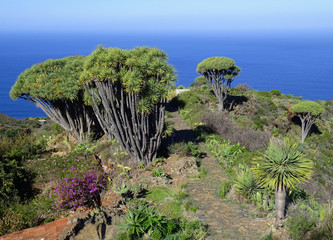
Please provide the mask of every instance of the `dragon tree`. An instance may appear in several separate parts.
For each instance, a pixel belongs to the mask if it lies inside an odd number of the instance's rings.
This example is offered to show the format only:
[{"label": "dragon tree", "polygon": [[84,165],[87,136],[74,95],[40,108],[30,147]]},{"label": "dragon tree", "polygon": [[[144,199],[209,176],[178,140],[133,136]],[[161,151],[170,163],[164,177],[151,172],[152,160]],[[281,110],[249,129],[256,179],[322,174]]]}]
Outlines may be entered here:
[{"label": "dragon tree", "polygon": [[165,107],[165,100],[167,96],[167,89],[175,80],[175,75],[173,67],[168,64],[166,54],[162,51],[155,48],[142,47],[129,50],[100,47],[87,57],[84,71],[82,75],[82,81],[86,84],[86,89],[90,96],[93,108],[102,128],[109,138],[115,137],[124,149],[134,161],[138,162],[142,161],[146,166],[156,158],[157,152],[161,144],[162,134],[164,125]]},{"label": "dragon tree", "polygon": [[321,105],[315,102],[311,101],[303,101],[294,105],[289,109],[294,112],[295,112],[298,117],[300,118],[301,122],[302,132],[302,136],[301,141],[304,142],[311,128],[315,121],[325,110]]},{"label": "dragon tree", "polygon": [[241,69],[237,66],[235,64],[234,60],[226,57],[213,57],[206,59],[199,63],[197,67],[196,71],[201,74],[205,77],[207,82],[211,85],[219,103],[219,108],[222,112],[224,109],[224,103],[229,93],[232,81],[238,76]]},{"label": "dragon tree", "polygon": [[80,84],[79,78],[82,71],[85,57],[67,57],[60,59],[50,59],[39,64],[36,64],[22,72],[10,91],[10,95],[12,99],[22,98],[35,104],[45,112],[48,117],[61,126],[73,136],[76,140],[81,141],[88,135],[99,128],[99,124],[94,114],[92,107],[85,104],[84,97],[85,92],[84,85]]}]

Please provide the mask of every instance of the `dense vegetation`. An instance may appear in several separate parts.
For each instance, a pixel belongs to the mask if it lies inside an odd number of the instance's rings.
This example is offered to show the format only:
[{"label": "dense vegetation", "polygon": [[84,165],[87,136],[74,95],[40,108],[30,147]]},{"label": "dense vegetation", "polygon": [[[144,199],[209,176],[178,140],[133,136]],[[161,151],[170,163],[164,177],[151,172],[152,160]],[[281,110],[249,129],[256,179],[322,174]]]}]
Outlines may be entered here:
[{"label": "dense vegetation", "polygon": [[[279,90],[273,90],[269,92],[252,90],[244,85],[240,85],[230,90],[230,95],[226,101],[227,111],[222,112],[216,111],[219,103],[214,97],[212,89],[198,78],[190,91],[183,93],[175,98],[172,102],[181,106],[180,113],[195,130],[199,139],[207,144],[208,149],[221,161],[221,165],[229,172],[230,181],[221,183],[220,196],[233,198],[233,190],[244,197],[244,201],[258,206],[262,215],[265,211],[270,217],[270,212],[274,211],[274,188],[267,187],[262,188],[258,181],[260,179],[256,172],[251,171],[257,159],[267,156],[266,148],[269,144],[269,138],[278,139],[288,138],[292,141],[301,142],[302,123],[297,115],[298,111],[293,112],[291,107],[302,102],[300,97],[296,97],[289,95],[283,95]],[[286,192],[286,209],[297,207],[299,210],[293,211],[287,211],[287,220],[284,223],[289,233],[296,239],[302,239],[306,233],[310,235],[319,232],[324,236],[332,234],[328,228],[327,223],[321,221],[330,221],[331,205],[333,167],[332,162],[333,154],[332,150],[333,112],[333,100],[318,101],[314,104],[319,110],[321,114],[313,125],[305,142],[297,147],[298,151],[313,163],[313,172],[310,181],[299,184],[293,184],[295,189]],[[312,224],[304,223],[288,219],[303,217],[309,220],[310,213]],[[311,170],[303,169],[305,176],[309,176]],[[298,176],[294,180],[300,181],[303,176]],[[308,238],[311,239],[331,239],[327,238]]]},{"label": "dense vegetation", "polygon": [[[177,96],[165,89],[174,81],[173,68],[166,63],[166,54],[156,49],[140,48],[128,51],[100,48],[89,57],[84,66],[85,72],[80,79],[86,83],[86,102],[92,105],[106,136],[98,139],[88,138],[78,143],[69,133],[49,118],[43,126],[36,120],[17,120],[1,114],[0,119],[0,235],[48,222],[61,217],[73,210],[90,212],[91,218],[107,225],[106,217],[112,209],[122,216],[116,239],[204,239],[208,235],[207,228],[194,217],[197,207],[187,200],[186,186],[173,185],[171,173],[182,158],[190,157],[195,163],[177,171],[185,183],[194,178],[204,178],[207,172],[199,166],[208,154],[215,157],[229,177],[227,181],[221,183],[218,192],[221,197],[240,203],[257,217],[277,218],[277,228],[284,227],[293,239],[332,239],[333,219],[332,201],[333,189],[333,101],[302,101],[301,97],[286,95],[277,90],[267,91],[255,91],[244,85],[228,89],[223,98],[223,110],[212,85],[206,78],[198,77],[187,91]],[[194,131],[195,140],[177,143],[169,111],[164,115],[164,99],[169,99],[168,108],[177,109]],[[112,199],[118,202],[112,207],[105,207],[102,203],[105,192],[114,194]],[[233,65],[224,71],[226,80],[234,78],[241,69]],[[135,151],[142,149],[141,143],[148,143],[152,138],[154,143],[142,152],[150,156],[135,155]],[[143,122],[153,134],[146,129],[146,141],[137,128]],[[157,156],[158,145],[163,141],[164,155]],[[168,155],[176,156],[176,161],[172,162]],[[119,115],[118,124],[114,113]],[[271,234],[264,239],[273,239]],[[116,123],[119,130],[114,131]],[[300,133],[306,132],[306,137]],[[192,172],[187,173],[190,167]]]}]

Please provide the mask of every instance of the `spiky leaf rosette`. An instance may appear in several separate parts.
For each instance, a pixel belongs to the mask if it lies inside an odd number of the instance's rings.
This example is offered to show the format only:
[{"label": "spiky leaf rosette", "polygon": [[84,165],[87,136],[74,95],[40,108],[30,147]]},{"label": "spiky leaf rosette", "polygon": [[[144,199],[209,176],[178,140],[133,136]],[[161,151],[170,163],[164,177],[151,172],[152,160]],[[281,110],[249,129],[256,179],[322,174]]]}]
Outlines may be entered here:
[{"label": "spiky leaf rosette", "polygon": [[312,161],[304,157],[303,153],[299,149],[299,145],[288,138],[286,138],[282,141],[271,141],[269,146],[266,151],[263,157],[256,159],[254,163],[253,172],[257,176],[259,180],[262,185],[271,186],[275,188],[292,188],[296,187],[298,183],[310,178],[312,173],[313,163]]}]

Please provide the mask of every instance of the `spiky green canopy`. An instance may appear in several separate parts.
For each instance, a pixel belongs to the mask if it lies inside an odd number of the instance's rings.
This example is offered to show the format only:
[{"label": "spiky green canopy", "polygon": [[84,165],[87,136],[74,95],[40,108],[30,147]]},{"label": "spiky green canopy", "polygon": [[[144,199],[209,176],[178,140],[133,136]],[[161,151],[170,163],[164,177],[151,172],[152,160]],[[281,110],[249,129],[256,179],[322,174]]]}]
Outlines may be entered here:
[{"label": "spiky green canopy", "polygon": [[254,173],[258,178],[260,182],[264,185],[268,185],[274,187],[281,188],[285,187],[290,188],[294,188],[296,184],[310,178],[312,173],[313,163],[311,160],[305,158],[301,151],[299,151],[298,144],[287,138],[285,138],[284,141],[276,142],[271,141],[269,146],[266,151],[263,157],[255,160],[255,165],[253,169]]},{"label": "spiky green canopy", "polygon": [[309,113],[312,115],[317,116],[324,112],[325,110],[321,105],[315,102],[311,101],[302,101],[294,105],[290,108],[290,110],[296,113]]},{"label": "spiky green canopy", "polygon": [[120,82],[125,91],[129,94],[138,94],[140,99],[136,110],[146,112],[150,112],[153,106],[162,99],[167,97],[167,86],[174,83],[175,77],[174,68],[167,63],[167,55],[162,51],[156,48],[140,47],[130,50],[124,50],[116,48],[110,48],[100,47],[89,56],[88,55],[85,65],[85,69],[81,77],[82,83],[90,83],[94,80]]},{"label": "spiky green canopy", "polygon": [[237,66],[235,64],[234,60],[226,57],[212,57],[204,60],[198,64],[196,72],[203,74],[206,72],[211,71],[216,71],[223,72],[225,78],[228,79],[233,77],[238,76],[238,72],[242,70]]},{"label": "spiky green canopy", "polygon": [[11,99],[15,99],[20,96],[27,95],[37,98],[46,100],[69,99],[76,99],[78,95],[78,91],[84,89],[83,85],[79,84],[79,79],[80,75],[83,70],[83,64],[85,57],[79,56],[81,57],[67,57],[60,59],[50,59],[42,63],[33,65],[32,67],[27,69],[22,73],[19,76],[16,82],[13,86],[10,92]]}]

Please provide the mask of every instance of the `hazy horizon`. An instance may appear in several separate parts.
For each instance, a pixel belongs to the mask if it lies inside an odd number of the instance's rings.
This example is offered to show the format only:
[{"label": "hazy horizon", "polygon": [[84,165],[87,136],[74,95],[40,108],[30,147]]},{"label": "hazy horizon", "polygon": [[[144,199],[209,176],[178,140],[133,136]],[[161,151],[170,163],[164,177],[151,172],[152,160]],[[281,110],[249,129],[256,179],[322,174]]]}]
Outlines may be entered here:
[{"label": "hazy horizon", "polygon": [[206,32],[227,31],[264,31],[268,30],[275,31],[285,30],[294,31],[304,31],[321,30],[325,32],[333,31],[333,1],[329,0],[312,1],[308,0],[254,0],[250,1],[244,0],[227,1],[215,0],[200,1],[196,0],[173,0],[165,1],[143,0],[139,1],[129,0],[120,1],[98,0],[93,2],[86,0],[60,0],[53,2],[41,0],[2,0],[0,4],[0,32],[61,32],[65,33],[82,32],[165,32],[202,31]]}]

